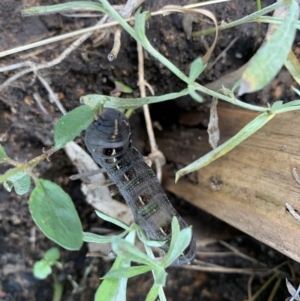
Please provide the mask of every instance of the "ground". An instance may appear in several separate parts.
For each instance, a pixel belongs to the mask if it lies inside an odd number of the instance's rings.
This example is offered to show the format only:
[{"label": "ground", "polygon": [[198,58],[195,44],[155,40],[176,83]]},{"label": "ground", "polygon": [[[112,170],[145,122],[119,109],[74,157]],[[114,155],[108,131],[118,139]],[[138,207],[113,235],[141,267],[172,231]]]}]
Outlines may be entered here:
[{"label": "ground", "polygon": [[[28,195],[20,197],[1,188],[0,193],[0,256],[0,300],[7,301],[14,300],[43,301],[52,300],[52,278],[42,281],[34,278],[32,274],[33,263],[41,258],[44,252],[55,244],[46,238],[35,225],[28,210]],[[121,81],[133,89],[132,97],[139,96],[137,81],[137,58],[136,43],[127,33],[123,33],[121,50],[117,59],[111,63],[106,59],[113,41],[112,35],[101,47],[93,48],[90,38],[61,63],[41,72],[66,109],[70,110],[78,106],[80,96],[92,93],[108,95],[114,88],[114,81]],[[9,156],[18,161],[30,160],[53,144],[53,128],[61,114],[54,104],[48,102],[47,92],[37,79],[30,74],[23,77],[0,93],[0,141]],[[299,266],[279,253],[190,205],[170,193],[170,198],[174,205],[185,218],[191,216],[201,221],[202,227],[212,235],[212,242],[199,247],[199,259],[214,264],[244,269],[264,263],[270,268],[287,262],[286,269],[277,275],[281,282],[275,296],[271,300],[284,300],[288,295],[283,278],[290,278],[293,271],[299,276]],[[248,283],[252,281],[252,293],[256,292],[272,276],[264,273],[252,279],[250,274],[239,272],[232,273],[200,271],[178,268],[169,268],[167,285],[165,289],[168,300],[248,300]],[[17,0],[3,0],[0,5],[0,23],[2,34],[0,38],[0,51],[94,24],[95,20],[88,18],[73,18],[54,15],[22,18],[20,13],[22,6]],[[187,74],[190,63],[198,56],[205,52],[205,43],[211,44],[214,36],[209,36],[202,40],[187,40],[182,26],[182,14],[154,17],[149,20],[147,36],[154,47],[173,62],[178,68]],[[92,300],[100,278],[112,265],[100,258],[86,258],[87,246],[78,252],[69,252],[61,249],[64,266],[63,271],[59,272],[59,278],[64,284],[64,294],[62,300]],[[246,24],[221,33],[211,61],[215,59],[234,38],[239,37],[235,43],[214,66],[201,75],[200,82],[204,84],[217,80],[223,75],[239,68],[252,56],[255,46],[256,24]],[[68,177],[77,172],[62,150],[52,156],[50,161],[42,162],[36,170],[36,174],[59,184],[73,199],[85,230],[100,226],[93,209],[85,203],[78,181],[71,182]],[[207,107],[197,103],[187,96],[177,100],[151,106],[152,117],[165,129],[178,125],[182,112],[193,110],[205,112]],[[145,76],[157,95],[179,91],[185,87],[183,82],[150,56],[145,58]],[[35,49],[2,58],[0,67],[24,60],[43,61],[54,59],[69,45],[69,41],[49,45],[46,50]],[[256,10],[255,2],[232,1],[206,7],[214,13],[218,21],[228,21],[238,19]],[[291,85],[292,79],[286,71],[278,76],[276,84],[268,86],[263,93],[245,96],[246,101],[256,103],[267,103],[279,98],[289,100],[290,90],[284,88]],[[148,146],[144,122],[139,109],[131,121],[134,145],[146,156]],[[130,279],[128,291],[128,300],[145,300],[145,296],[152,284],[151,275]],[[220,252],[229,250],[217,242],[222,238],[231,246],[258,262],[250,262],[232,254],[224,258],[212,255],[208,258],[202,252]],[[156,1],[152,3],[146,0],[144,8],[154,11],[168,4],[185,5],[188,1]],[[32,0],[24,3],[25,7],[59,3],[59,1],[42,1]],[[32,97],[35,92],[39,93],[47,113],[43,112]],[[267,300],[273,288],[268,287],[256,300]],[[7,71],[0,74],[1,83],[16,72]],[[74,292],[68,280],[69,276],[81,286]],[[211,26],[202,21],[200,26],[194,23],[194,30]],[[261,43],[267,26],[262,26],[258,43]],[[84,272],[92,265],[91,271],[85,280]],[[177,162],[168,162],[168,167],[173,169]],[[82,135],[76,141],[83,146]],[[201,128],[206,126],[204,113]],[[273,1],[263,1],[265,6],[270,5]],[[2,173],[7,167],[0,166]]]}]

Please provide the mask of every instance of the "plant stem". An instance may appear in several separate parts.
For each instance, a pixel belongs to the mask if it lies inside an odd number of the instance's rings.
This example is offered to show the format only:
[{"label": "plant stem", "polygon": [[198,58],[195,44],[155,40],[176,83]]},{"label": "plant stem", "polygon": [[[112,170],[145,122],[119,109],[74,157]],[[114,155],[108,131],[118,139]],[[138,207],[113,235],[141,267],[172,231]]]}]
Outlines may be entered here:
[{"label": "plant stem", "polygon": [[[217,30],[223,30],[231,28],[248,22],[253,22],[258,20],[261,16],[270,12],[283,5],[284,3],[280,1],[273,4],[261,10],[255,12],[242,18],[224,25],[220,25]],[[191,36],[196,37],[205,36],[214,33],[216,30],[216,28],[212,28],[210,29],[198,32],[194,32]]]},{"label": "plant stem", "polygon": [[[255,52],[256,49],[259,41],[259,36],[261,29],[261,24],[262,23],[258,22],[256,24],[256,32],[254,44],[253,48],[253,52]],[[261,2],[260,0],[256,0],[257,7],[257,11],[260,11],[261,9]]]},{"label": "plant stem", "polygon": [[52,301],[61,301],[63,291],[63,287],[62,283],[58,281],[57,276],[54,274],[52,274],[53,278],[53,287],[54,291]]},{"label": "plant stem", "polygon": [[265,112],[269,111],[269,108],[257,106],[246,103],[243,102],[235,98],[232,98],[225,95],[206,88],[205,87],[201,85],[196,83],[196,87],[195,90],[199,91],[205,94],[207,94],[213,97],[215,97],[219,99],[221,99],[232,104],[237,105],[243,108],[259,112]]},{"label": "plant stem", "polygon": [[5,159],[6,162],[14,166],[18,166],[16,168],[9,170],[3,175],[0,176],[0,183],[2,183],[14,175],[21,171],[27,172],[30,173],[30,172],[37,164],[46,159],[51,155],[53,154],[53,149],[51,149],[49,150],[43,154],[37,157],[36,157],[28,162],[24,163],[21,163],[13,160],[7,157]]},{"label": "plant stem", "polygon": [[260,0],[256,0],[257,9],[258,11],[261,10],[261,1]]}]

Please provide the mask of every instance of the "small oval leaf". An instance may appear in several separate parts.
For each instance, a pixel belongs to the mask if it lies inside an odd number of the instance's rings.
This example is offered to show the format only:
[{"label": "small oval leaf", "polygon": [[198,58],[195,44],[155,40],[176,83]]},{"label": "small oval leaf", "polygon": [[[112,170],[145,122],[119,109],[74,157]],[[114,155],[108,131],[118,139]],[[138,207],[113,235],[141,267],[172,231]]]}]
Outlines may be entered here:
[{"label": "small oval leaf", "polygon": [[82,246],[83,240],[81,223],[76,210],[72,201],[68,194],[65,193],[59,186],[52,182],[45,180],[37,180],[35,189],[32,191],[29,202],[29,208],[33,219],[44,234],[49,238],[61,246],[69,250],[78,250]]},{"label": "small oval leaf", "polygon": [[84,130],[93,122],[93,118],[95,111],[90,107],[86,105],[81,106],[76,108],[59,119],[55,126],[54,131],[55,149],[57,150],[65,146],[69,142],[71,141],[80,134],[82,130]]},{"label": "small oval leaf", "polygon": [[33,271],[34,277],[36,277],[38,279],[44,279],[52,273],[52,271],[51,267],[46,260],[42,259],[42,260],[36,262],[33,267]]},{"label": "small oval leaf", "polygon": [[[7,179],[3,184],[6,190],[10,192],[14,186],[15,191],[18,195],[22,195],[28,192],[30,188],[31,184],[31,179],[29,175],[25,172],[23,171],[19,171],[12,176]],[[14,169],[9,169],[12,170]]]},{"label": "small oval leaf", "polygon": [[198,58],[192,62],[190,69],[189,77],[190,83],[193,83],[198,77],[205,69],[207,65],[208,64],[203,64],[202,60],[200,57]]},{"label": "small oval leaf", "polygon": [[114,81],[115,86],[114,93],[118,92],[125,93],[129,94],[133,92],[133,89],[130,87],[119,81]]},{"label": "small oval leaf", "polygon": [[58,248],[57,247],[53,247],[46,251],[46,253],[44,255],[44,259],[51,265],[52,265],[59,260],[60,256],[60,252]]},{"label": "small oval leaf", "polygon": [[15,191],[18,195],[22,195],[28,192],[31,186],[31,179],[29,175],[27,174],[25,174],[25,175],[14,183],[14,187]]}]

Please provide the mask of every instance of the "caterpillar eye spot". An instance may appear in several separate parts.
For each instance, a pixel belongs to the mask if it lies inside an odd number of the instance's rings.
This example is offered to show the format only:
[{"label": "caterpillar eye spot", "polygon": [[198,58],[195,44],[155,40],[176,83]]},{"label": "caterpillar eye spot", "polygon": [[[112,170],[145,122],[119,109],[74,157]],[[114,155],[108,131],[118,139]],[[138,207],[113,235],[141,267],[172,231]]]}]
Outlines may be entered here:
[{"label": "caterpillar eye spot", "polygon": [[103,154],[106,156],[111,156],[115,154],[116,152],[117,151],[113,148],[104,148],[103,150]]}]

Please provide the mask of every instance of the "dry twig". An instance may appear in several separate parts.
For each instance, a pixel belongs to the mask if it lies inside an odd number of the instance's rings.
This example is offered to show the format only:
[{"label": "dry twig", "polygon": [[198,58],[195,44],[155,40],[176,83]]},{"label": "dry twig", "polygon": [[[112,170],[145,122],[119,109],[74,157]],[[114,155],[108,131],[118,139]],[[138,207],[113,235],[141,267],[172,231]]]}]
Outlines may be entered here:
[{"label": "dry twig", "polygon": [[[150,145],[151,149],[151,153],[149,156],[150,159],[153,160],[156,166],[156,172],[160,182],[162,178],[162,167],[165,163],[165,158],[163,154],[159,151],[157,146],[153,130],[151,118],[148,105],[143,106],[144,115],[146,122],[147,131]],[[137,44],[138,60],[138,72],[139,78],[138,83],[140,91],[141,97],[146,97],[146,91],[145,87],[151,87],[146,81],[144,77],[144,66],[143,49],[139,42]],[[151,88],[150,91],[153,96],[153,89]]]}]

